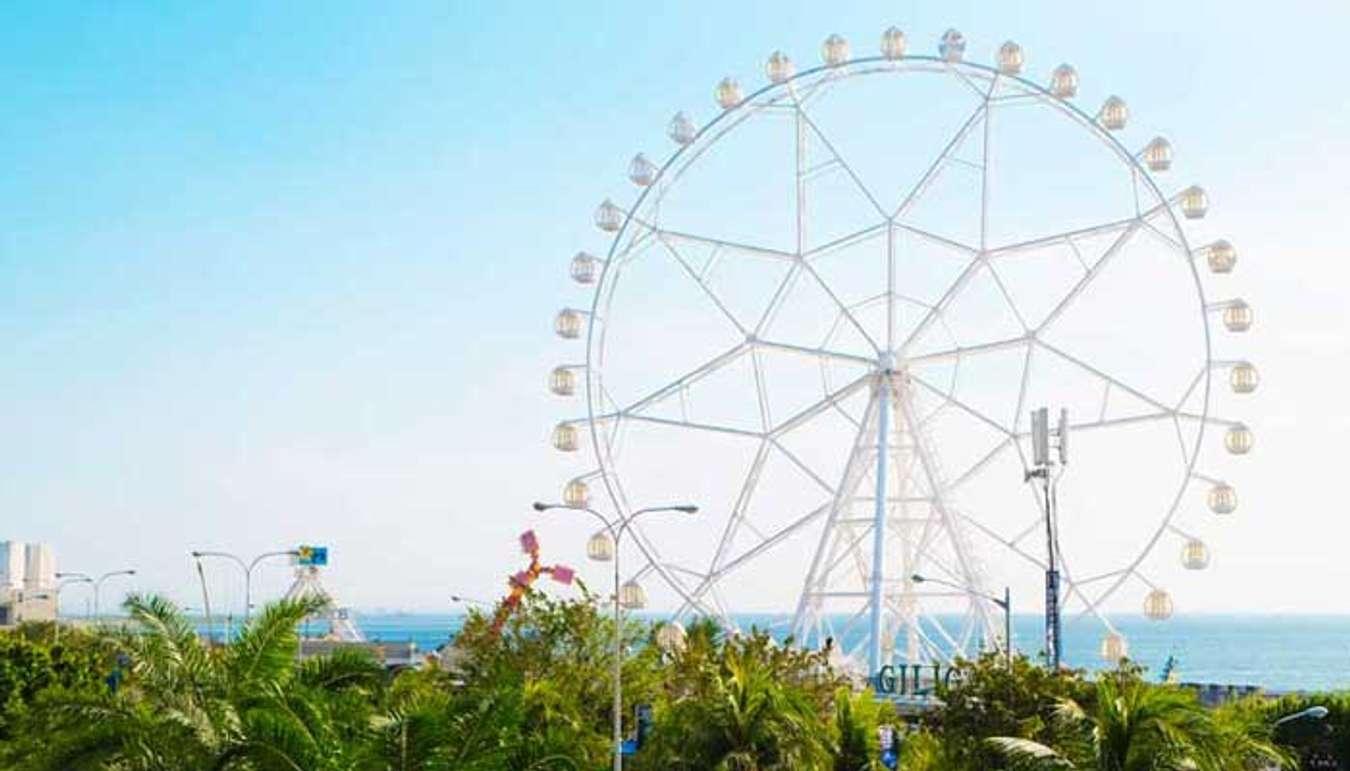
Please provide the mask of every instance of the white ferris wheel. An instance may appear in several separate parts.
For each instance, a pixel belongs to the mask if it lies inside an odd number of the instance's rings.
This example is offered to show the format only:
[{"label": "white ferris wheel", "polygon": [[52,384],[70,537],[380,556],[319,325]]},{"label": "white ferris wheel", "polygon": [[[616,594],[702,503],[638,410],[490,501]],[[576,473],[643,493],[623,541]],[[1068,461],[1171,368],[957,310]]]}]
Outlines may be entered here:
[{"label": "white ferris wheel", "polygon": [[612,238],[603,258],[582,250],[571,260],[571,278],[593,294],[556,315],[555,332],[575,347],[550,376],[550,390],[577,403],[551,435],[554,447],[583,459],[562,492],[567,505],[603,507],[622,517],[653,501],[691,500],[705,512],[697,519],[635,521],[632,532],[646,564],[634,573],[681,617],[711,615],[734,627],[746,609],[789,611],[793,635],[803,645],[834,644],[857,663],[942,661],[1003,640],[991,588],[1034,586],[1046,564],[1044,489],[1025,483],[1031,460],[1029,412],[1040,404],[1067,409],[1074,440],[1074,460],[1059,497],[1063,608],[1071,629],[1096,625],[1108,660],[1125,656],[1126,644],[1107,614],[1124,608],[1161,621],[1172,614],[1174,586],[1211,562],[1204,536],[1238,505],[1225,466],[1254,445],[1248,426],[1217,414],[1258,385],[1257,369],[1229,349],[1252,324],[1252,309],[1222,286],[1237,260],[1232,244],[1182,229],[1200,227],[1209,202],[1200,186],[1166,193],[1157,178],[1173,166],[1173,146],[1163,137],[1129,139],[1127,103],[1111,95],[1096,110],[1078,107],[1079,78],[1072,66],[1058,65],[1044,84],[1023,72],[1024,52],[1012,41],[998,47],[991,66],[967,60],[965,38],[949,29],[934,56],[910,53],[903,32],[891,27],[882,34],[879,55],[856,56],[838,34],[824,40],[821,65],[800,69],[781,51],[766,61],[767,84],[748,93],[731,77],[715,86],[718,113],[700,127],[682,112],[668,124],[674,151],[659,164],[638,153],[627,170],[637,194],[627,208],[606,200],[594,214],[597,227]]}]

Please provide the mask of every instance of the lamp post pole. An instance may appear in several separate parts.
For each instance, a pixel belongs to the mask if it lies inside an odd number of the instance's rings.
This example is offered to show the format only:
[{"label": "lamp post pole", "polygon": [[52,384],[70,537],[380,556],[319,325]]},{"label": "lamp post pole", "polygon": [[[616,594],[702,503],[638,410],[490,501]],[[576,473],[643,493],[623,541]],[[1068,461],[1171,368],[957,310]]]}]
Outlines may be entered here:
[{"label": "lamp post pole", "polygon": [[103,582],[112,577],[125,576],[134,576],[137,572],[133,569],[126,569],[122,570],[112,571],[103,574],[93,582],[94,614],[96,624],[101,624],[100,590]]},{"label": "lamp post pole", "polygon": [[915,583],[931,583],[953,589],[960,592],[980,597],[993,603],[1003,610],[1005,634],[1003,647],[1007,665],[1011,669],[1013,656],[1012,637],[1012,620],[1010,587],[1005,587],[1002,599],[997,597],[976,592],[972,592],[955,584],[939,579],[927,577],[916,573],[911,576],[911,580]]},{"label": "lamp post pole", "polygon": [[612,711],[613,723],[613,771],[622,771],[622,697],[621,686],[623,649],[622,644],[622,617],[620,555],[620,541],[632,522],[642,515],[653,512],[677,512],[693,514],[699,510],[694,505],[674,505],[644,508],[633,512],[626,520],[620,517],[612,520],[590,507],[535,502],[532,507],[539,512],[562,509],[588,512],[600,521],[613,542],[613,610],[615,634],[614,646],[613,697]]}]

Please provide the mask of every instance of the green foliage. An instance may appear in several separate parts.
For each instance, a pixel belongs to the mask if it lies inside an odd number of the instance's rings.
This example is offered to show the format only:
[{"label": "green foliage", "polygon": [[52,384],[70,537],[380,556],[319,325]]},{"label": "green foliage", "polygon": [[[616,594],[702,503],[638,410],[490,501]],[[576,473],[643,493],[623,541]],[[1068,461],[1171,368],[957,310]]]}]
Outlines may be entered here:
[{"label": "green foliage", "polygon": [[842,686],[835,691],[833,728],[834,737],[832,770],[837,771],[873,771],[884,768],[880,762],[879,726],[882,722],[883,706],[868,689],[855,693],[848,688]]},{"label": "green foliage", "polygon": [[180,611],[163,598],[132,596],[125,602],[132,626],[105,633],[100,646],[116,653],[119,681],[117,689],[48,688],[39,695],[9,744],[0,749],[0,765],[22,771],[62,771],[84,769],[115,769],[119,771],[188,771],[198,769],[248,769],[252,771],[354,769],[384,683],[383,669],[366,655],[344,652],[325,660],[298,664],[297,624],[319,608],[315,602],[280,602],[265,609],[230,646],[207,647]]},{"label": "green foliage", "polygon": [[983,740],[989,736],[1017,737],[1053,745],[1060,737],[1053,717],[1058,704],[1065,699],[1086,700],[1093,692],[1079,671],[1063,669],[1054,672],[1024,656],[1015,656],[1010,668],[1002,654],[989,653],[973,661],[960,662],[950,686],[939,688],[939,696],[945,705],[927,724],[927,728],[942,746],[942,768],[981,770],[1002,766],[1002,756]]},{"label": "green foliage", "polygon": [[[230,645],[206,645],[180,611],[162,598],[132,596],[126,603],[131,625],[108,633],[67,630],[58,646],[51,626],[30,626],[0,637],[0,768],[27,771],[527,771],[605,768],[610,763],[615,628],[608,609],[591,595],[561,602],[534,591],[498,634],[484,614],[472,613],[444,664],[390,676],[363,652],[342,649],[327,657],[298,661],[297,624],[318,606],[287,601],[266,607]],[[992,769],[1104,769],[1108,771],[1243,771],[1291,764],[1271,740],[1282,742],[1303,758],[1350,755],[1350,697],[1289,697],[1274,703],[1250,700],[1207,711],[1185,689],[1149,684],[1133,665],[1093,678],[992,655],[960,664],[951,684],[938,687],[941,705],[904,730],[899,759],[903,771],[984,771]],[[634,707],[649,703],[656,719],[646,747],[624,764],[634,771],[879,771],[878,725],[899,723],[890,705],[830,668],[824,653],[804,651],[761,632],[728,636],[711,620],[692,623],[678,652],[656,645],[656,628],[632,620],[622,627],[624,732],[632,736]],[[1331,710],[1325,724],[1305,721],[1271,731],[1275,719],[1315,705]]]},{"label": "green foliage", "polygon": [[[465,767],[520,769],[561,767],[594,768],[604,766],[611,751],[614,625],[612,618],[589,593],[577,600],[563,602],[532,591],[498,634],[492,632],[489,617],[472,613],[456,641],[457,660],[450,675],[459,684],[448,704],[446,716],[479,750],[460,750],[455,759]],[[624,650],[632,652],[624,658],[622,678],[626,730],[631,730],[631,706],[651,702],[657,689],[659,652],[644,644],[648,632],[642,624],[631,620],[622,629]]]},{"label": "green foliage", "polygon": [[1073,699],[1062,699],[1055,708],[1052,720],[1059,736],[1053,745],[1015,736],[992,737],[986,742],[1006,758],[1011,769],[1093,769],[1097,771],[1237,771],[1281,764],[1285,757],[1272,745],[1262,740],[1253,726],[1220,720],[1199,704],[1194,693],[1176,687],[1145,683],[1136,668],[1127,668],[1102,675],[1096,680],[1094,697],[1086,705]]},{"label": "green foliage", "polygon": [[638,764],[642,768],[743,771],[781,769],[871,768],[866,753],[875,747],[877,709],[869,696],[852,699],[821,653],[802,651],[789,645],[779,645],[763,632],[724,638],[706,623],[690,630],[684,649],[674,655],[658,701],[652,741]]},{"label": "green foliage", "polygon": [[1272,738],[1299,760],[1299,768],[1314,768],[1314,763],[1332,760],[1341,768],[1350,768],[1350,693],[1288,695],[1272,702],[1244,701],[1220,711],[1256,712],[1263,721],[1271,724],[1283,717],[1294,715],[1315,706],[1327,708],[1327,716],[1320,720],[1303,719],[1289,722],[1274,730]]},{"label": "green foliage", "polygon": [[101,648],[93,636],[77,630],[67,630],[63,639],[58,640],[54,624],[49,623],[23,624],[11,633],[0,636],[0,740],[7,738],[14,722],[22,720],[38,697],[48,690],[97,691],[103,688],[103,679],[109,659],[108,651]]}]

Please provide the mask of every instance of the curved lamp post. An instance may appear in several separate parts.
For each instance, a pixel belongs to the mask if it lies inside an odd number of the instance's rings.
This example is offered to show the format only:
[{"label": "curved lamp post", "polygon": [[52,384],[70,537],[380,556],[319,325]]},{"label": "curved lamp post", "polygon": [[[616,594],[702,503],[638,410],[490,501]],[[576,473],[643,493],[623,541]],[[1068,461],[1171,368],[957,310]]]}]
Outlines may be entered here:
[{"label": "curved lamp post", "polygon": [[110,578],[122,576],[134,576],[137,572],[133,569],[125,569],[123,570],[110,571],[101,575],[92,581],[93,587],[94,613],[94,619],[96,624],[101,624],[100,595],[100,590],[103,582]]},{"label": "curved lamp post", "polygon": [[60,595],[63,589],[74,583],[81,583],[94,584],[94,579],[83,573],[65,573],[59,572],[54,575],[59,581],[55,591],[55,618],[53,636],[53,646],[59,641],[60,615]]},{"label": "curved lamp post", "polygon": [[634,581],[621,585],[619,546],[623,535],[638,517],[653,512],[674,512],[693,514],[699,509],[692,505],[673,505],[643,508],[633,512],[629,517],[610,519],[590,507],[535,502],[532,507],[537,511],[563,510],[588,512],[602,523],[603,530],[592,537],[587,546],[588,556],[595,561],[613,561],[613,605],[615,632],[614,655],[613,722],[613,770],[622,770],[622,696],[621,691],[622,639],[622,607],[627,606],[636,609],[646,603],[642,587]]},{"label": "curved lamp post", "polygon": [[1006,662],[1011,668],[1013,658],[1012,646],[1011,603],[1010,587],[1006,587],[1002,598],[970,591],[955,584],[939,579],[930,578],[916,573],[911,576],[911,580],[915,583],[931,583],[953,589],[964,594],[977,596],[992,602],[1003,610],[1005,621],[1005,630],[1004,649]]},{"label": "curved lamp post", "polygon": [[246,563],[239,557],[231,553],[220,551],[192,551],[190,555],[199,560],[206,557],[214,557],[228,559],[236,563],[244,573],[245,583],[245,598],[244,621],[249,622],[252,604],[251,599],[251,572],[262,561],[266,559],[281,556],[298,556],[299,552],[293,549],[266,552],[257,556],[250,562]]}]

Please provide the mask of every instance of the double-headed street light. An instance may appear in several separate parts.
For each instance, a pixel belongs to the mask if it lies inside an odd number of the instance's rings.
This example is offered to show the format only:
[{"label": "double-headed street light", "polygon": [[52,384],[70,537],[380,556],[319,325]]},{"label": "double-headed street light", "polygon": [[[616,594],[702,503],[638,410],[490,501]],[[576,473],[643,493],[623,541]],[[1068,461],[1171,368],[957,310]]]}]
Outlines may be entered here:
[{"label": "double-headed street light", "polygon": [[1004,653],[1008,666],[1011,667],[1013,658],[1012,647],[1011,599],[1010,588],[1006,587],[1002,598],[971,591],[955,584],[939,579],[924,576],[916,573],[911,576],[911,580],[915,583],[931,583],[950,588],[963,593],[980,597],[993,603],[1003,610],[1005,623]]},{"label": "double-headed street light", "polygon": [[594,561],[613,561],[613,606],[615,633],[614,652],[613,723],[613,771],[622,771],[622,696],[621,692],[622,638],[622,608],[640,609],[646,605],[645,591],[635,579],[621,584],[619,545],[630,525],[640,516],[654,512],[672,512],[695,514],[699,509],[692,505],[673,505],[644,508],[633,512],[629,517],[610,519],[590,507],[534,502],[533,507],[536,511],[565,510],[588,512],[601,522],[604,527],[587,541],[587,555]]},{"label": "double-headed street light", "polygon": [[[251,562],[246,563],[239,557],[231,553],[220,551],[192,551],[191,556],[198,560],[207,557],[214,557],[228,559],[236,563],[244,573],[245,583],[245,600],[244,619],[246,624],[249,620],[252,606],[251,597],[251,572],[262,561],[269,558],[284,556],[294,557],[299,555],[298,551],[294,549],[265,552],[257,556]],[[205,583],[203,589],[205,593]]]},{"label": "double-headed street light", "polygon": [[90,583],[93,587],[94,613],[94,619],[96,623],[101,623],[100,601],[100,589],[103,582],[110,578],[121,576],[133,576],[137,573],[133,568],[108,572],[101,575],[96,579],[85,573],[63,572],[56,572],[54,577],[64,582],[57,589],[58,605],[60,588],[69,583]]},{"label": "double-headed street light", "polygon": [[60,593],[68,586],[75,583],[84,583],[93,585],[94,581],[91,577],[81,573],[65,573],[59,572],[54,575],[58,580],[54,595],[54,613],[53,646],[59,641],[60,617]]},{"label": "double-headed street light", "polygon": [[[94,583],[94,579],[88,575],[83,573],[67,572],[57,572],[53,575],[59,582],[56,590],[57,612],[59,618],[59,604],[60,592],[67,586],[71,584],[80,583],[90,584],[91,588]],[[86,605],[86,620],[88,609]]]}]

